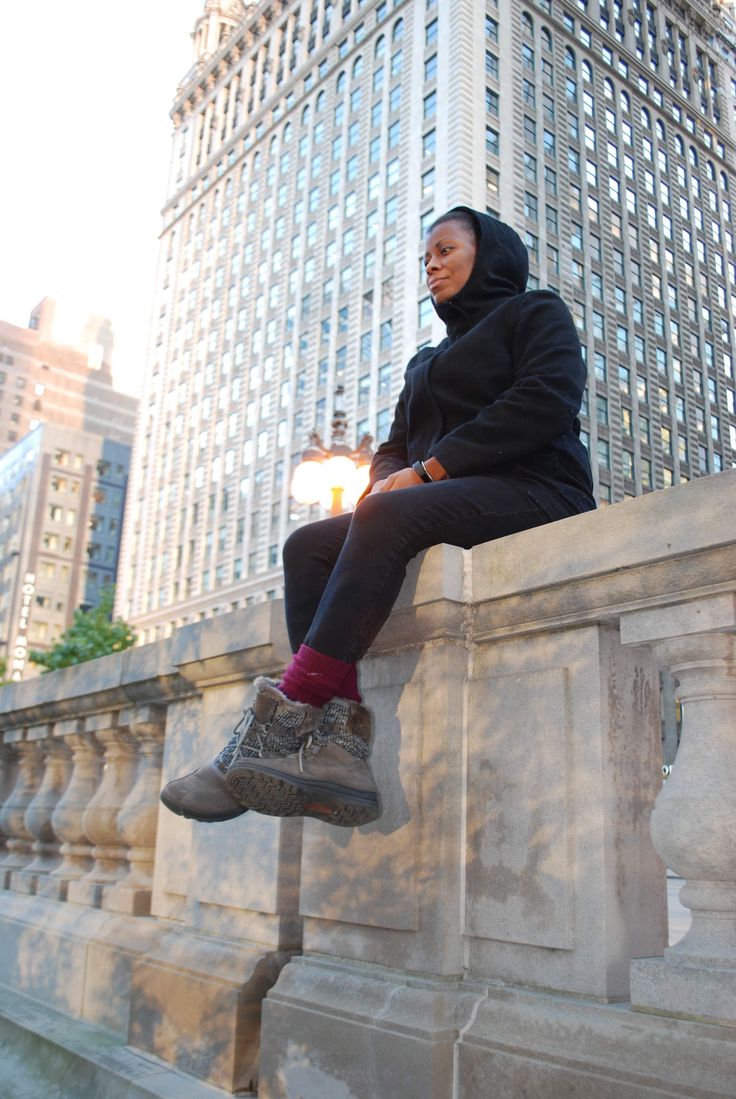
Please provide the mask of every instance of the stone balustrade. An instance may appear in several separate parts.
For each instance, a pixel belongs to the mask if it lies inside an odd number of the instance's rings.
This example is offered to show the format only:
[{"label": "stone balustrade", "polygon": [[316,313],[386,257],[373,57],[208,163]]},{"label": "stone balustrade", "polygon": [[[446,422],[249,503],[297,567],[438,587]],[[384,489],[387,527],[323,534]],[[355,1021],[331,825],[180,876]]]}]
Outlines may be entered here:
[{"label": "stone balustrade", "polygon": [[[493,1082],[493,1096],[736,1097],[736,470],[475,548],[436,547],[411,566],[397,606],[361,668],[361,687],[377,723],[374,764],[383,800],[383,817],[360,830],[248,814],[220,825],[195,824],[166,812],[157,802],[161,783],[214,754],[234,728],[256,674],[277,674],[289,656],[280,603],[270,602],[182,629],[170,639],[0,690],[0,989],[128,1046],[126,1057],[151,1057],[181,1076],[170,1094],[201,1096],[257,1090],[263,1099],[341,1095],[355,1099],[479,1099]],[[672,774],[663,786],[660,682],[673,683],[683,708],[681,743]],[[692,928],[675,946],[667,946],[665,865],[686,879],[681,899],[693,912]]]},{"label": "stone balustrade", "polygon": [[8,885],[13,872],[26,865],[30,860],[31,848],[34,838],[27,828],[25,815],[40,785],[42,772],[42,753],[36,740],[22,740],[22,730],[10,730],[5,733],[5,746],[16,753],[17,769],[16,779],[0,811],[0,825],[5,836],[6,854],[0,865],[4,874],[4,885]]}]

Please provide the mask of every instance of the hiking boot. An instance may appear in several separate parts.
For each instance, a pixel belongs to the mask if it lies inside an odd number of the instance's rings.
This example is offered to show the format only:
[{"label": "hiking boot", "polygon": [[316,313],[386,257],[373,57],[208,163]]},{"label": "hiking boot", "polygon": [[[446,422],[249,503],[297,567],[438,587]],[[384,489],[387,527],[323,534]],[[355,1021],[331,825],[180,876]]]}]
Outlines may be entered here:
[{"label": "hiking boot", "polygon": [[298,750],[283,758],[239,758],[227,769],[226,784],[231,796],[245,806],[266,815],[285,816],[309,816],[339,826],[354,827],[376,820],[381,814],[376,786],[369,762],[371,735],[371,715],[365,707],[351,700],[333,699],[325,706],[319,726],[314,731],[300,730]]},{"label": "hiking boot", "polygon": [[227,790],[226,773],[234,763],[252,756],[259,758],[283,757],[298,750],[304,739],[315,730],[323,712],[305,703],[292,702],[280,690],[275,682],[265,677],[255,679],[255,695],[251,706],[244,712],[229,741],[215,758],[191,773],[167,783],[160,795],[161,802],[175,814],[202,822],[220,822],[242,815],[249,807],[241,803]]}]

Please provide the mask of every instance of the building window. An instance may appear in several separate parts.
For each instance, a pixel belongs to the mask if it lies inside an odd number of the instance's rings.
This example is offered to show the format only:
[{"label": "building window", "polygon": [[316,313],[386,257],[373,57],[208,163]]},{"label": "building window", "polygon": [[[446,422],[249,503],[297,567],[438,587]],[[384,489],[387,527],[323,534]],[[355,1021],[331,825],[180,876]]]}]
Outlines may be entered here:
[{"label": "building window", "polygon": [[499,155],[499,134],[496,130],[489,126],[486,126],[486,151],[495,155]]}]

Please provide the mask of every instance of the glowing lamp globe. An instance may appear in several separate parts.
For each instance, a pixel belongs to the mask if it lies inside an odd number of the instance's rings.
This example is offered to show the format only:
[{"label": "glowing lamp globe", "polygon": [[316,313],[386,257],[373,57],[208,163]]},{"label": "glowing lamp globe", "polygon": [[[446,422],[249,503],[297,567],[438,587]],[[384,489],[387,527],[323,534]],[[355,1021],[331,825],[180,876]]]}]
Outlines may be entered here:
[{"label": "glowing lamp globe", "polygon": [[333,505],[335,489],[343,495],[347,495],[352,488],[355,476],[355,467],[353,462],[349,457],[342,455],[337,455],[326,460],[323,465],[323,487],[320,496],[320,502],[325,509],[330,510]]},{"label": "glowing lamp globe", "polygon": [[311,460],[304,460],[296,467],[292,478],[291,493],[294,499],[300,504],[311,505],[320,500],[325,490],[324,465],[321,461]]},{"label": "glowing lamp globe", "polygon": [[354,468],[352,483],[345,491],[345,501],[348,506],[354,507],[367,487],[369,482],[370,464],[361,464]]}]

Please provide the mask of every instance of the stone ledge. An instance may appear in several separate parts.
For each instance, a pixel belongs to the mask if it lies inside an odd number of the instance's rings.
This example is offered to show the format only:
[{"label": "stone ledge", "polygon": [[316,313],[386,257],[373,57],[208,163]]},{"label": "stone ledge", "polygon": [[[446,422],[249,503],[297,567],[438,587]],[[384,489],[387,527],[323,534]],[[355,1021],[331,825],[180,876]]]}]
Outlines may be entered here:
[{"label": "stone ledge", "polygon": [[[392,970],[376,965],[314,955],[296,957],[283,968],[279,980],[264,999],[259,1089],[259,1099],[318,1099],[330,1096],[358,1099],[449,1099],[453,1094],[453,1049],[461,1028],[468,1023],[482,990],[466,988],[459,975],[444,979]],[[475,1098],[488,1094],[487,1085]]]},{"label": "stone ledge", "polygon": [[736,1078],[733,1071],[736,1055],[736,1034],[734,1030],[696,1021],[643,1014],[632,1011],[628,1004],[602,1005],[577,999],[510,988],[488,987],[486,998],[482,1000],[457,1044],[457,1099],[476,1099],[482,1080],[494,1079],[494,1099],[516,1099],[520,1095],[543,1096],[547,1099],[567,1099],[572,1095],[609,1099],[731,1099],[736,1096]]},{"label": "stone ledge", "polygon": [[[586,589],[591,583],[612,582],[616,601],[641,595],[671,594],[666,577],[679,568],[688,575],[680,581],[685,589],[733,581],[728,552],[724,562],[721,550],[732,551],[736,536],[736,517],[730,504],[736,484],[736,468],[631,499],[598,511],[590,512],[476,546],[472,551],[472,601],[481,604],[491,600],[527,598],[533,593]],[[648,582],[645,589],[626,593],[630,570],[646,570]],[[650,591],[654,567],[665,570],[655,592]],[[579,599],[566,600],[560,610],[581,609]],[[694,557],[703,562],[695,569],[687,567]]]},{"label": "stone ledge", "polygon": [[571,1099],[736,1099],[734,1070],[736,1031],[706,1023],[637,1013],[628,1003],[603,1004],[587,999],[457,977],[440,980],[374,965],[310,954],[292,959],[264,1001],[259,1099],[314,1099],[321,1095],[349,1095],[353,1099],[401,1096],[406,1099],[476,1099],[493,1093],[494,1099]]},{"label": "stone ledge", "polygon": [[12,989],[72,1018],[79,1018],[127,1038],[128,1032],[131,972],[136,959],[150,949],[168,928],[152,919],[123,917],[97,909],[87,909],[48,899],[5,892],[0,894],[0,988]]},{"label": "stone ledge", "polygon": [[[676,964],[670,964],[662,957],[634,959],[631,966],[631,1005],[638,1011],[695,1020],[736,1028],[736,970],[690,964],[678,957]],[[674,962],[677,953],[669,950],[670,962]],[[733,1069],[736,1074],[736,1057]]]},{"label": "stone ledge", "polygon": [[165,1065],[156,1058],[124,1045],[120,1038],[106,1030],[56,1012],[0,985],[0,1092],[4,1099],[38,1099],[42,1095],[47,1099],[172,1099],[220,1099],[231,1094],[192,1078]]},{"label": "stone ledge", "polygon": [[148,703],[164,704],[196,694],[204,681],[235,681],[280,669],[287,662],[289,651],[281,601],[270,601],[183,627],[169,638],[98,658],[17,683],[6,684],[0,692],[0,730],[49,721],[69,721],[85,715]]}]

